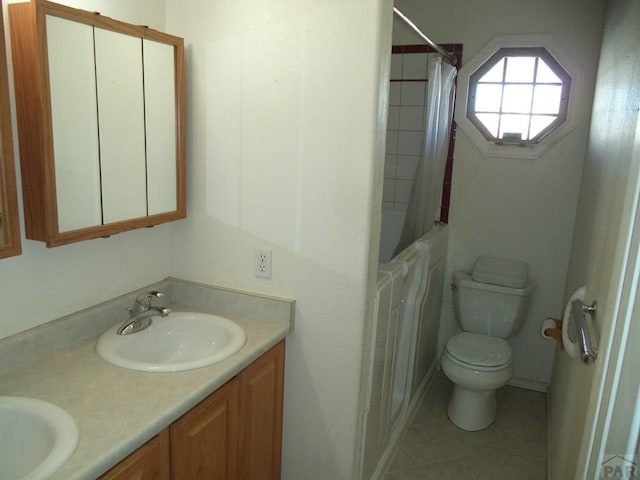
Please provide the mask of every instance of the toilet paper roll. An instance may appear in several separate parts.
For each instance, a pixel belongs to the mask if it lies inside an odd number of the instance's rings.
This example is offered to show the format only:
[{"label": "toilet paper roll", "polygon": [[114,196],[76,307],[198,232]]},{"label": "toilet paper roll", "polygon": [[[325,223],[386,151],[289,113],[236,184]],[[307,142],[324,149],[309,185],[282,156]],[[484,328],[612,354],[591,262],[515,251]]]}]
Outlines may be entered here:
[{"label": "toilet paper roll", "polygon": [[541,327],[540,334],[542,338],[547,339],[553,340],[555,338],[545,333],[545,330],[549,328],[552,329],[557,329],[557,326],[555,320],[551,318],[547,318],[542,322]]}]

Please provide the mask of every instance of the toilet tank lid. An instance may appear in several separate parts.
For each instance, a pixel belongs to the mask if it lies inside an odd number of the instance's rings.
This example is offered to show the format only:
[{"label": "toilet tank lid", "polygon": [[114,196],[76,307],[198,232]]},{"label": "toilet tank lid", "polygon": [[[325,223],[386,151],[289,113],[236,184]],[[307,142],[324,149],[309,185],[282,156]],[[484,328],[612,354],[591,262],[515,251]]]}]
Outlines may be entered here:
[{"label": "toilet tank lid", "polygon": [[478,257],[474,265],[472,273],[472,279],[477,282],[485,283],[515,288],[523,288],[527,286],[528,282],[528,266],[525,262],[498,257],[485,255]]}]

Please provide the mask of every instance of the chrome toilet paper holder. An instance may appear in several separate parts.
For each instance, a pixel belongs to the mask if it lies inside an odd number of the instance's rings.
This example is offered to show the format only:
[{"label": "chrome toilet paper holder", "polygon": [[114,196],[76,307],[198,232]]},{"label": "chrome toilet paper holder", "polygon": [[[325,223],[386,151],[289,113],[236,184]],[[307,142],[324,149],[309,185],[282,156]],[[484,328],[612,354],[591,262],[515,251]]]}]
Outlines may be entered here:
[{"label": "chrome toilet paper holder", "polygon": [[587,365],[593,364],[597,357],[597,350],[591,323],[592,323],[592,318],[595,314],[597,310],[597,303],[595,302],[591,305],[587,305],[583,303],[582,299],[577,298],[572,301],[571,314],[576,332],[576,342],[578,346],[580,359]]}]

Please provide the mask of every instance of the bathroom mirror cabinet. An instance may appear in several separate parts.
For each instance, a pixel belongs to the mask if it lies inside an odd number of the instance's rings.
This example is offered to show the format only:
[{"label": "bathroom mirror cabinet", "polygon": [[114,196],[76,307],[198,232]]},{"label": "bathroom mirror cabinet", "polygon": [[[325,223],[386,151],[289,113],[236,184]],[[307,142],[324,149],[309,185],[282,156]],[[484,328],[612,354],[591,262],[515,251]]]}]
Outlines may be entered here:
[{"label": "bathroom mirror cabinet", "polygon": [[21,253],[15,172],[9,97],[8,88],[8,79],[2,10],[2,4],[0,0],[0,258],[18,255]]},{"label": "bathroom mirror cabinet", "polygon": [[49,247],[110,235],[137,228],[147,227],[186,217],[186,208],[184,122],[183,39],[140,26],[135,26],[93,13],[41,0],[9,5],[9,10],[25,215],[25,233],[27,238],[46,242]]}]

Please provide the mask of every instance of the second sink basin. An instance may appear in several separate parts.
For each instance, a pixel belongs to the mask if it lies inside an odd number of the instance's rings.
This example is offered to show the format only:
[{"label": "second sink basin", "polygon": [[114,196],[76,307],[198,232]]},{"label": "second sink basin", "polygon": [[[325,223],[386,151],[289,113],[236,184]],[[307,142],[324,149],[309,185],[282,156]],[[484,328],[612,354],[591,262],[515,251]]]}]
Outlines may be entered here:
[{"label": "second sink basin", "polygon": [[41,400],[21,397],[0,396],[0,478],[4,480],[41,480],[49,478],[66,462],[76,449],[79,435],[76,423],[68,413],[55,405]]},{"label": "second sink basin", "polygon": [[245,332],[238,324],[226,318],[210,314],[187,312],[172,312],[166,317],[154,316],[152,325],[141,331],[125,335],[117,335],[118,325],[105,332],[98,341],[96,349],[99,355],[112,364],[129,369],[151,372],[171,372],[189,370],[214,364],[227,358],[239,351],[246,342]]}]

